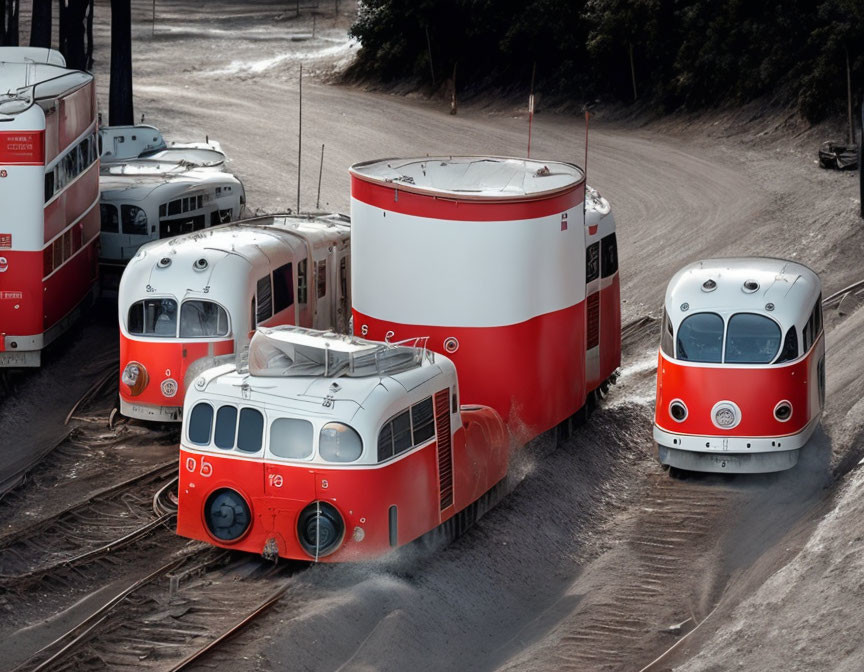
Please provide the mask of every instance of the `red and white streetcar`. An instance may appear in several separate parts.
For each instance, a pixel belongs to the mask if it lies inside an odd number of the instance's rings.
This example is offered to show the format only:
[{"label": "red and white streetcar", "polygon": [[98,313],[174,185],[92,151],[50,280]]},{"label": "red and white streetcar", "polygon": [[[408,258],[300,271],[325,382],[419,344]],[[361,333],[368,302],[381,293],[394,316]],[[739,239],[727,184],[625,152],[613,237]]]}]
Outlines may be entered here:
[{"label": "red and white streetcar", "polygon": [[353,306],[355,334],[373,339],[392,340],[429,336],[429,348],[449,356],[458,368],[463,402],[489,405],[497,410],[520,441],[526,441],[574,416],[598,389],[603,395],[620,364],[620,315],[617,247],[614,221],[607,202],[590,187],[587,201],[584,173],[574,164],[493,157],[433,157],[412,159],[389,159],[356,164],[351,169],[352,246],[354,251]]},{"label": "red and white streetcar", "polygon": [[126,416],[147,420],[179,421],[188,380],[218,361],[218,357],[243,351],[257,325],[294,325],[347,331],[350,315],[350,228],[347,218],[337,215],[300,217],[276,215],[249,219],[146,244],[128,264],[121,278],[118,297],[120,337],[120,411]]},{"label": "red and white streetcar", "polygon": [[208,370],[195,379],[187,394],[181,443],[177,534],[213,544],[266,555],[305,560],[343,561],[377,556],[409,542],[465,511],[506,477],[509,447],[506,427],[495,410],[480,406],[460,407],[456,369],[448,358],[425,349],[422,339],[405,346],[288,327],[260,328],[250,342],[248,371],[229,365]]},{"label": "red and white streetcar", "polygon": [[289,558],[338,561],[377,556],[436,529],[452,536],[473,520],[480,506],[492,500],[508,471],[511,449],[573,417],[613,379],[620,360],[620,320],[614,222],[607,202],[591,189],[586,203],[584,173],[572,164],[486,157],[391,160],[360,164],[352,167],[352,300],[355,336],[350,338],[286,328],[259,329],[251,341],[247,368],[230,364],[202,372],[188,388],[181,439],[178,533],[222,546]]},{"label": "red and white streetcar", "polygon": [[0,48],[0,234],[0,366],[40,366],[41,351],[65,331],[95,293],[98,271],[99,209],[97,114],[93,77],[88,73],[66,69],[63,57],[56,50],[23,48]]},{"label": "red and white streetcar", "polygon": [[701,261],[681,269],[667,287],[658,366],[654,434],[661,464],[685,470],[734,473],[753,473],[778,471],[794,467],[801,451],[819,423],[825,399],[825,357],[820,280],[814,272],[800,263],[769,258],[739,258]]}]

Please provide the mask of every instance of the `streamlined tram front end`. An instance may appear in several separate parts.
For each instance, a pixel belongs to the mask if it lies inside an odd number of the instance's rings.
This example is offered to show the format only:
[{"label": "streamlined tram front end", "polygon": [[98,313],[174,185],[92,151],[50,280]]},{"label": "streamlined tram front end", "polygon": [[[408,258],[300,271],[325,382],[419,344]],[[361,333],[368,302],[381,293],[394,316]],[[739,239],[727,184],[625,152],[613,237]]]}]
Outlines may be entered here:
[{"label": "streamlined tram front end", "polygon": [[824,404],[825,372],[820,280],[814,272],[797,262],[760,258],[702,260],[677,272],[667,288],[658,365],[654,432],[661,464],[684,470],[729,473],[759,473],[785,470],[797,465],[800,452],[818,425]]},{"label": "streamlined tram front end", "polygon": [[426,349],[424,342],[390,344],[291,327],[259,328],[250,343],[248,370],[229,365],[210,369],[196,378],[187,395],[181,439],[177,534],[223,547],[299,560],[344,561],[379,556],[434,529],[476,501],[506,476],[510,441],[501,417],[489,407],[459,407],[455,365],[447,358]]}]

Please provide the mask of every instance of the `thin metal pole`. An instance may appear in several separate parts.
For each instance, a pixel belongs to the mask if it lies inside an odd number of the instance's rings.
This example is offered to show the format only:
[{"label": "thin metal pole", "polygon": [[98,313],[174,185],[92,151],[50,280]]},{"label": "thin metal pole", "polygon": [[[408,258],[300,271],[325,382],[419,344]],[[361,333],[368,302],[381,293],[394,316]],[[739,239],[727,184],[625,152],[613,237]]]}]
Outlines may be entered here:
[{"label": "thin metal pole", "polygon": [[301,174],[302,148],[302,63],[300,64],[299,81],[299,94],[298,117],[298,165],[297,188],[297,200],[296,213],[300,214]]},{"label": "thin metal pole", "polygon": [[152,21],[151,26],[152,28],[151,37],[155,37],[155,32],[156,10],[156,0],[153,0],[152,7]]},{"label": "thin metal pole", "polygon": [[863,219],[864,217],[864,101],[861,102],[861,122],[862,130],[861,137],[859,141],[859,163],[858,167],[859,173],[859,180],[860,214]]},{"label": "thin metal pole", "polygon": [[590,113],[586,107],[585,112],[585,143],[584,166],[584,170],[586,182],[587,184],[588,164],[588,142],[589,120]]},{"label": "thin metal pole", "polygon": [[536,60],[532,67],[532,73],[529,98],[529,107],[528,114],[529,118],[528,137],[527,158],[530,159],[532,130],[535,100],[534,95],[534,85],[536,69]]},{"label": "thin metal pole", "polygon": [[316,206],[316,210],[320,210],[320,201],[321,189],[323,170],[323,162],[325,145],[322,142],[321,150],[321,154],[319,168],[319,175],[317,195]]},{"label": "thin metal pole", "polygon": [[426,39],[427,43],[427,49],[430,67],[433,88],[436,86],[436,81],[432,56],[431,43],[428,26],[428,24],[425,28]]}]

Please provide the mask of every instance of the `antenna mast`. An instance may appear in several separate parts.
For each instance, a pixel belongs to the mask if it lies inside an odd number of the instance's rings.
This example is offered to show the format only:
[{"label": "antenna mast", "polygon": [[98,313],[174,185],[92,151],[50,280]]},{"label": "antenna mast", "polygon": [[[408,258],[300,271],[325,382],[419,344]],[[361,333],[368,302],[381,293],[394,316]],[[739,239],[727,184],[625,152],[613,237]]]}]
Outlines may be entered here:
[{"label": "antenna mast", "polygon": [[298,118],[298,165],[297,188],[297,196],[296,215],[300,213],[301,176],[302,146],[302,63],[300,64],[299,79],[299,95]]}]

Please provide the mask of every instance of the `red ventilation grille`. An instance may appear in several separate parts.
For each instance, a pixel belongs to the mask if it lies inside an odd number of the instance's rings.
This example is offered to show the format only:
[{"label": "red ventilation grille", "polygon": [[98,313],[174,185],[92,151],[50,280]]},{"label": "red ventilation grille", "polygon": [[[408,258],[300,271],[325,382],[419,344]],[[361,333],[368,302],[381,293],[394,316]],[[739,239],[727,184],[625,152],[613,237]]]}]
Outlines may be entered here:
[{"label": "red ventilation grille", "polygon": [[435,406],[440,493],[440,507],[442,511],[453,505],[453,469],[451,443],[449,390],[445,389],[435,394]]},{"label": "red ventilation grille", "polygon": [[600,319],[600,297],[599,292],[591,295],[587,298],[587,320],[586,343],[586,349],[590,349],[599,345]]}]

